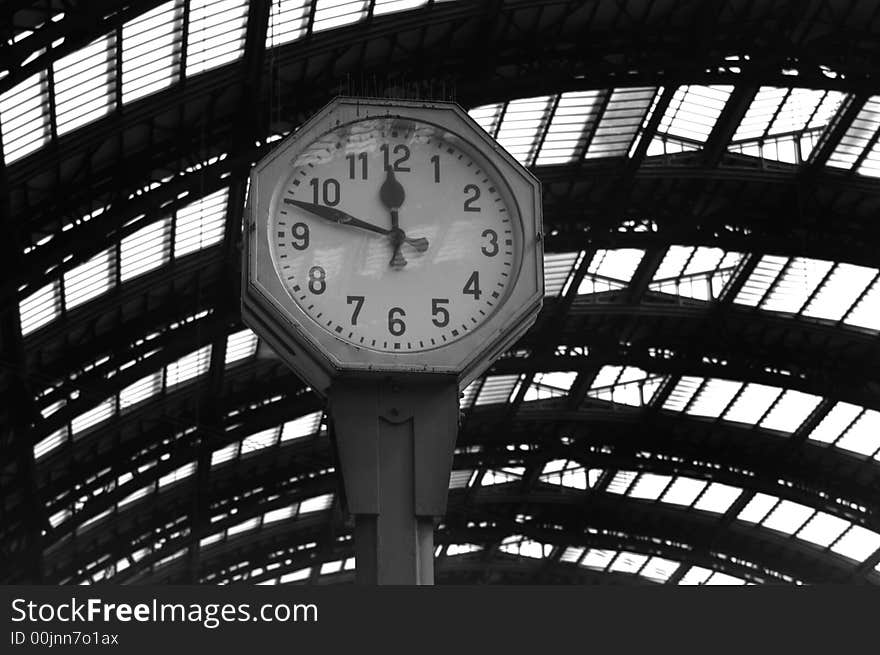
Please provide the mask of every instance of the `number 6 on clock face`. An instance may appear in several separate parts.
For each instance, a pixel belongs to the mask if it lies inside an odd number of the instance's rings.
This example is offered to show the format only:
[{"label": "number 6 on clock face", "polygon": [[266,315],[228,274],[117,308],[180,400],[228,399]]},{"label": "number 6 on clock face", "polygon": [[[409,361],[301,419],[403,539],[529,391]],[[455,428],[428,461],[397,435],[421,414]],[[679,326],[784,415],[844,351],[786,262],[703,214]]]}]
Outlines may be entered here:
[{"label": "number 6 on clock face", "polygon": [[479,330],[514,286],[523,256],[523,237],[516,203],[504,179],[480,149],[459,136],[431,123],[396,117],[367,117],[334,127],[304,147],[290,165],[288,175],[273,194],[267,224],[272,262],[288,294],[308,318],[334,337],[359,348],[390,353],[416,353],[442,347]]}]

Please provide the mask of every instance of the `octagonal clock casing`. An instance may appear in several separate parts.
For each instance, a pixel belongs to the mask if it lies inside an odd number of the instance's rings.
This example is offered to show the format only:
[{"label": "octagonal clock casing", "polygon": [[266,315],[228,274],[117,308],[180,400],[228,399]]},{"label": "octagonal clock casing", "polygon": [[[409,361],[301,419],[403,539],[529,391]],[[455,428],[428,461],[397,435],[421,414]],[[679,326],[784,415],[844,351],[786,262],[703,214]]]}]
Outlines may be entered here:
[{"label": "octagonal clock casing", "polygon": [[[418,374],[456,375],[462,388],[477,376],[533,324],[543,297],[540,184],[455,103],[336,98],[256,165],[250,179],[244,250],[242,309],[244,321],[317,391],[326,393],[334,378],[384,373],[397,377]],[[344,158],[350,151],[351,179],[360,178],[362,164],[366,165],[363,142],[355,144],[339,139],[337,135],[356,133],[361,125],[398,125],[417,154],[426,155],[415,141],[436,135],[433,146],[466,156],[487,170],[485,176],[501,207],[509,208],[516,232],[516,258],[510,257],[497,306],[469,319],[470,330],[460,330],[448,341],[432,343],[409,343],[409,349],[393,350],[394,343],[377,344],[367,334],[367,340],[337,317],[336,323],[320,320],[306,290],[293,291],[308,284],[301,269],[295,282],[287,279],[280,256],[303,259],[302,251],[287,246],[305,246],[306,240],[276,239],[277,221],[282,208],[300,216],[296,235],[304,237],[308,229],[324,238],[351,239],[351,227],[329,223],[284,203],[285,197],[310,203],[329,204],[360,216],[364,210],[357,206],[338,204],[336,195],[321,197],[321,182],[304,163],[327,142]],[[431,295],[432,269],[427,264],[419,270],[420,258],[434,256],[430,249],[424,255],[403,244],[400,251],[410,257],[410,266],[391,270],[389,286],[418,269],[427,297]],[[371,143],[370,166],[382,161],[377,150],[385,145],[385,170],[371,172],[376,195],[395,162],[387,156],[402,139],[395,129],[393,143]],[[410,194],[401,207],[400,227],[409,227],[420,207]],[[463,205],[461,198],[449,197],[449,213],[462,212],[474,191],[469,188]],[[328,288],[321,301],[346,304],[346,292]],[[371,234],[370,246],[386,247],[389,259],[393,249],[386,236]],[[497,229],[485,230],[485,241],[470,243],[471,248],[495,248],[492,239]],[[414,186],[404,170],[395,177],[412,192]],[[366,214],[372,223],[390,229],[375,212]],[[436,283],[449,285],[438,268]],[[394,298],[373,298],[391,306]],[[339,179],[344,196],[348,179]]]}]

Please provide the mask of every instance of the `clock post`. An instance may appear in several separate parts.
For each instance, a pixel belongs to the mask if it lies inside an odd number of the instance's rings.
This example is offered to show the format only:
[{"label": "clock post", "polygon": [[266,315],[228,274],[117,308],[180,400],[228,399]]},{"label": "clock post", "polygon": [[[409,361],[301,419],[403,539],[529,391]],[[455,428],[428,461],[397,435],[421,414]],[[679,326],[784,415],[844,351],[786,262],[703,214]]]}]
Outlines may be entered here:
[{"label": "clock post", "polygon": [[543,296],[540,184],[454,103],[336,98],[257,164],[251,175],[243,258],[242,318],[315,391],[328,398],[331,429],[347,511],[354,516],[356,579],[361,584],[433,584],[434,524],[445,512],[458,427],[460,390],[489,368],[535,321]]}]

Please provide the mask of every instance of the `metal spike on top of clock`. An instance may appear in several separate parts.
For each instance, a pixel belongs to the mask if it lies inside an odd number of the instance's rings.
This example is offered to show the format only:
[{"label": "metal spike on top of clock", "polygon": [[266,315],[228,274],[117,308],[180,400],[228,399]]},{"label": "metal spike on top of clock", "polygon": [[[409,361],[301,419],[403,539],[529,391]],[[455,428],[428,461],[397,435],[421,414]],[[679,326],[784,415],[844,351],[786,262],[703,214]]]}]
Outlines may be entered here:
[{"label": "metal spike on top of clock", "polygon": [[401,246],[405,239],[405,233],[399,228],[399,210],[405,200],[405,189],[395,177],[392,168],[388,167],[386,171],[386,178],[380,188],[380,197],[384,205],[390,212],[392,226],[390,234],[394,250],[390,265],[394,268],[401,268],[407,264],[406,260],[400,251]]}]

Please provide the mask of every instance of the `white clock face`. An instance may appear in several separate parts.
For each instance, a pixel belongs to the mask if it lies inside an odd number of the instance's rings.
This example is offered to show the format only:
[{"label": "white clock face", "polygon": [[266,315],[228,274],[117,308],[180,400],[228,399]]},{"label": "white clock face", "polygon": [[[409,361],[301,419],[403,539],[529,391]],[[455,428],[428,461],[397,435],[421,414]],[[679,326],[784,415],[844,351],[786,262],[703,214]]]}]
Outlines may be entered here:
[{"label": "white clock face", "polygon": [[292,163],[290,173],[273,195],[268,228],[272,262],[288,293],[308,317],[334,337],[360,348],[389,353],[412,353],[443,347],[475,331],[499,308],[514,285],[522,257],[523,236],[518,211],[508,187],[491,164],[474,146],[442,128],[406,118],[368,118],[341,126],[315,140]]}]

